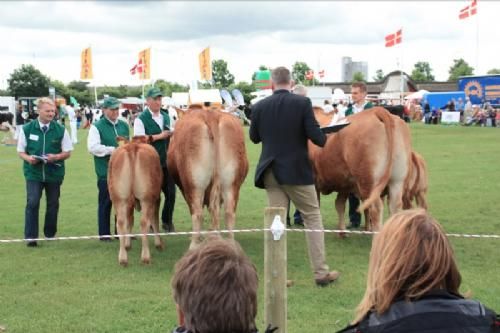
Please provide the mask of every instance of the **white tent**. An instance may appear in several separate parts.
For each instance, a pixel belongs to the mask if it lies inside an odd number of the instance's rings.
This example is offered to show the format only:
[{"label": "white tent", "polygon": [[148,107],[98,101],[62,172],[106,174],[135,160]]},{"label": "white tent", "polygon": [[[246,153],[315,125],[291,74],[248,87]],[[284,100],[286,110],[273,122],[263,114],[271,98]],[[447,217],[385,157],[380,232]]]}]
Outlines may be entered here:
[{"label": "white tent", "polygon": [[218,103],[222,104],[222,99],[220,95],[220,93],[218,89],[199,89],[197,90],[191,90],[189,93],[189,100],[191,104],[197,103],[201,103],[202,104],[205,102]]},{"label": "white tent", "polygon": [[413,93],[405,97],[404,99],[407,100],[422,99],[425,94],[429,93],[429,91],[425,90],[420,90],[418,91]]},{"label": "white tent", "polygon": [[175,106],[180,107],[187,106],[189,101],[189,93],[185,92],[173,92],[172,94],[172,98],[175,104]]}]

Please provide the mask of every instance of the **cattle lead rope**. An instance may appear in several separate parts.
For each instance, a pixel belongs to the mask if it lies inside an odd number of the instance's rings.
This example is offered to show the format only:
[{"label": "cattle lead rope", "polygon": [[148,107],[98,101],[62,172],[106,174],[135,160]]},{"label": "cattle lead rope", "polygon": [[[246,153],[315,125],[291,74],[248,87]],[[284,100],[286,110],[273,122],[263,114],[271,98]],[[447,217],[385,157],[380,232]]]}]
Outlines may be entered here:
[{"label": "cattle lead rope", "polygon": [[[68,240],[84,240],[106,238],[118,238],[121,236],[106,236],[92,235],[90,236],[65,236],[50,238],[20,239],[0,239],[0,243],[14,243],[36,241],[45,241]],[[250,233],[255,232],[270,231],[269,227],[264,229],[248,229],[222,230],[217,231],[183,232],[158,233],[159,236],[185,236],[198,234],[205,235],[209,234],[236,233]],[[378,233],[371,231],[345,230],[332,230],[324,229],[326,230],[306,229],[291,229],[287,228],[287,232],[322,232],[327,233],[350,234],[372,235]],[[485,238],[500,239],[500,235],[476,234],[462,234],[452,233],[450,234],[446,234],[447,237],[464,238]],[[121,237],[139,237],[143,236],[142,232],[137,234],[127,234]],[[148,233],[144,235],[151,237],[155,235],[155,233]]]}]

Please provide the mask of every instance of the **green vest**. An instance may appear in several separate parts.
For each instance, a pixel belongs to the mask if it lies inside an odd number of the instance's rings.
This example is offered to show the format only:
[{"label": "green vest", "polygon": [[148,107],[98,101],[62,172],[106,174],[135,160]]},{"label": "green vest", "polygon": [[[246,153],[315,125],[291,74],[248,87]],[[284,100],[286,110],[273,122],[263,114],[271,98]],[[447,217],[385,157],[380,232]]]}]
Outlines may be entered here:
[{"label": "green vest", "polygon": [[[41,156],[47,154],[57,154],[62,152],[62,142],[66,128],[54,121],[50,121],[46,134],[42,131],[38,120],[34,120],[23,126],[23,130],[26,138],[26,144],[25,152],[29,155],[36,155]],[[65,173],[64,161],[57,161],[54,163],[46,163],[40,162],[34,165],[30,164],[24,160],[23,165],[24,176],[26,180],[52,183],[55,182],[63,181]]]},{"label": "green vest", "polygon": [[[170,121],[169,115],[165,111],[161,110],[159,111],[163,117],[163,128],[160,129],[157,123],[153,120],[151,111],[149,109],[145,109],[139,116],[139,118],[142,122],[144,126],[146,135],[151,135],[160,134],[164,130],[169,129]],[[152,143],[152,145],[158,153],[160,157],[161,166],[166,167],[166,147],[167,139],[159,140]]]},{"label": "green vest", "polygon": [[[129,127],[127,123],[119,119],[116,124],[111,123],[111,121],[105,117],[102,117],[100,120],[93,124],[99,132],[101,143],[102,145],[109,146],[117,147],[118,145],[116,137],[119,136],[129,139]],[[101,157],[94,156],[94,161],[95,169],[97,176],[99,180],[106,180],[107,178],[108,165],[110,157],[110,154],[105,156]]]},{"label": "green vest", "polygon": [[[345,116],[348,116],[353,114],[353,107],[351,106],[352,107],[348,107],[345,113]],[[373,104],[370,102],[366,102],[368,103],[365,103],[363,111],[364,110],[369,109],[369,108],[373,108]]]}]

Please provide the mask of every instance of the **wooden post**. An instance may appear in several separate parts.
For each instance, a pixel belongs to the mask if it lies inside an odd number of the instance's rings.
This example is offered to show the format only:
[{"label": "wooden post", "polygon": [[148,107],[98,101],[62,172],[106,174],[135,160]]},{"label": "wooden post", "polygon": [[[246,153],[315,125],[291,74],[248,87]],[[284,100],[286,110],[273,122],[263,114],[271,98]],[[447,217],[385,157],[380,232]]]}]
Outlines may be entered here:
[{"label": "wooden post", "polygon": [[[264,252],[264,297],[265,327],[270,324],[274,327],[279,327],[275,333],[287,333],[287,259],[286,230],[281,236],[279,240],[274,240],[273,235],[271,231],[264,231],[264,238],[265,247]],[[265,209],[265,228],[269,229],[277,214],[280,218],[283,225],[286,220],[286,215],[284,207],[269,207]]]}]

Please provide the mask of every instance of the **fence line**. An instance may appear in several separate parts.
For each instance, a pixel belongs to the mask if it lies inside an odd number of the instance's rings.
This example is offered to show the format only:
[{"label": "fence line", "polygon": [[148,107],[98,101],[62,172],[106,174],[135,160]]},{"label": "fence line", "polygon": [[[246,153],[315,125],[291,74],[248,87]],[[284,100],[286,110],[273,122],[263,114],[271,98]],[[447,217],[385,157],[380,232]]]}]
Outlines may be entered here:
[{"label": "fence line", "polygon": [[[0,239],[0,244],[7,243],[14,243],[34,241],[46,241],[69,240],[85,240],[105,238],[119,238],[119,235],[113,236],[86,235],[82,236],[65,236],[49,238],[20,239]],[[158,233],[159,236],[188,236],[197,234],[205,235],[209,234],[234,233],[247,233],[269,231],[271,230],[268,228],[258,228],[254,229],[237,229],[233,230],[205,231],[195,232],[191,231],[181,232],[172,232],[168,233],[162,232]],[[322,232],[326,233],[349,234],[372,235],[379,232],[356,230],[345,230],[331,229],[333,230],[326,229],[322,230],[301,228],[287,228],[286,232]],[[451,233],[446,235],[447,237],[460,238],[483,238],[500,239],[500,235],[490,234],[467,234]],[[133,234],[126,234],[122,237],[140,237],[144,235],[141,233],[137,233]],[[146,233],[145,235],[150,237],[155,235],[155,233]]]}]

